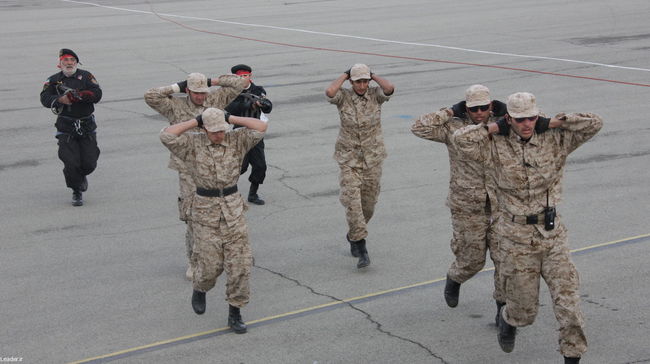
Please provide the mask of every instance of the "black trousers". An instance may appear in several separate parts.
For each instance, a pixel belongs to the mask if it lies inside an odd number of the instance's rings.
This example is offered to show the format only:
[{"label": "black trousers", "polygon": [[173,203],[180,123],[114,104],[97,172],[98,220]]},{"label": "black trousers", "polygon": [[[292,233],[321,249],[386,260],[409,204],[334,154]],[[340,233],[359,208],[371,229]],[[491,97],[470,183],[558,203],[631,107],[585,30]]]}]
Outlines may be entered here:
[{"label": "black trousers", "polygon": [[248,179],[251,183],[262,184],[265,178],[266,174],[267,166],[265,158],[264,145],[264,140],[261,140],[258,144],[253,147],[245,156],[242,165],[240,174],[243,174],[247,171],[249,163],[251,166],[251,173]]},{"label": "black trousers", "polygon": [[64,164],[63,172],[66,182],[67,187],[78,190],[85,176],[90,174],[95,170],[100,151],[97,145],[96,135],[94,134],[80,136],[68,134],[61,134],[56,136],[58,140],[58,157]]}]

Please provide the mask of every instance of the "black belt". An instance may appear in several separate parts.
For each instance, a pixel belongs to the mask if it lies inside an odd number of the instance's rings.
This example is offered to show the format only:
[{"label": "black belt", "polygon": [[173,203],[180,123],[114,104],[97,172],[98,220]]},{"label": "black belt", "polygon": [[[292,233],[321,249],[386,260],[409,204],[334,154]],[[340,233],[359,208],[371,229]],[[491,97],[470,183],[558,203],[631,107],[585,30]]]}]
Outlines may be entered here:
[{"label": "black belt", "polygon": [[508,213],[506,213],[506,217],[507,215],[511,221],[520,224],[544,224],[544,213],[537,214],[531,215],[512,215]]},{"label": "black belt", "polygon": [[94,115],[91,114],[91,115],[83,117],[73,117],[61,115],[58,115],[59,118],[61,118],[73,121],[78,121],[82,122],[91,121],[94,119]]},{"label": "black belt", "polygon": [[201,196],[208,197],[224,197],[232,194],[238,191],[238,189],[237,184],[233,186],[224,188],[225,189],[206,189],[198,187],[196,189],[196,193]]}]

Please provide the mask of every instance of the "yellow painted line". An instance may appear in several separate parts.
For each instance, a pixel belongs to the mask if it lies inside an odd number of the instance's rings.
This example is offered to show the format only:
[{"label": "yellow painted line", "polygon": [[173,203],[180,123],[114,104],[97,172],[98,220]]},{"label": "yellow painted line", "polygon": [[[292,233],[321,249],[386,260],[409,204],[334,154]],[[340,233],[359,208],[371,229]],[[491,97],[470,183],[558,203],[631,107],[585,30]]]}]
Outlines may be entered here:
[{"label": "yellow painted line", "polygon": [[621,239],[609,242],[604,243],[596,244],[589,246],[572,250],[571,251],[572,253],[577,252],[594,249],[597,248],[615,244],[628,241],[644,238],[650,237],[650,233],[646,234],[638,235],[637,236]]},{"label": "yellow painted line", "polygon": [[[247,322],[249,325],[274,320],[320,309],[362,300],[391,293],[427,285],[447,280],[445,278],[439,278],[413,284],[354,297],[292,311]],[[212,334],[231,330],[227,327],[215,329],[188,335],[131,348],[103,355],[72,362],[69,364],[79,364],[112,357],[141,350],[155,347]],[[629,241],[650,237],[649,233],[603,243],[596,244],[581,248],[571,250],[571,253],[579,252],[607,246]],[[482,269],[480,272],[494,271],[494,267]]]}]

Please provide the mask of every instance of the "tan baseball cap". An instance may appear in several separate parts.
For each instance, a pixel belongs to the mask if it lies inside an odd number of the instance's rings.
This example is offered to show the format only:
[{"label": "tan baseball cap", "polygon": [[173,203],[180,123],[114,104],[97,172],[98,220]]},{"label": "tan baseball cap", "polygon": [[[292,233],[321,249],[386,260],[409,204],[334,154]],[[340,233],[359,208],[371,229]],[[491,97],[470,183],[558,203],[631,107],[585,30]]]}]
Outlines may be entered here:
[{"label": "tan baseball cap", "polygon": [[353,82],[354,81],[361,79],[371,79],[370,70],[370,69],[367,65],[363,64],[354,64],[350,70],[350,78]]},{"label": "tan baseball cap", "polygon": [[206,130],[210,132],[215,132],[226,131],[228,128],[228,124],[225,120],[224,112],[222,110],[215,108],[208,108],[202,112],[202,117],[203,121],[203,125]]},{"label": "tan baseball cap", "polygon": [[466,107],[472,107],[476,106],[487,105],[492,102],[489,89],[485,86],[478,84],[476,84],[469,87],[465,92]]},{"label": "tan baseball cap", "polygon": [[209,88],[207,84],[207,77],[200,73],[190,73],[187,78],[187,89],[194,92],[209,92]]},{"label": "tan baseball cap", "polygon": [[508,96],[506,104],[508,113],[511,117],[516,118],[531,117],[539,115],[539,110],[536,104],[536,99],[534,95],[530,93],[526,92],[519,92]]}]

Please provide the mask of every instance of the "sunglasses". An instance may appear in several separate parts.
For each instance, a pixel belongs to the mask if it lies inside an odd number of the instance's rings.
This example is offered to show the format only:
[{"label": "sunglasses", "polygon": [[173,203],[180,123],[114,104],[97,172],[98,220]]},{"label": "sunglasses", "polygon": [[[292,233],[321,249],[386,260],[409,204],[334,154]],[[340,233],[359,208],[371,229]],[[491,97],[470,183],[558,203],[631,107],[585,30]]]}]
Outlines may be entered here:
[{"label": "sunglasses", "polygon": [[486,111],[489,109],[490,105],[491,104],[486,104],[488,105],[480,105],[471,107],[467,107],[469,111],[474,113],[479,111]]},{"label": "sunglasses", "polygon": [[533,121],[537,120],[538,116],[533,116],[529,117],[513,118],[512,119],[517,123],[522,123],[527,120]]}]

